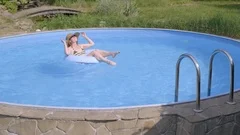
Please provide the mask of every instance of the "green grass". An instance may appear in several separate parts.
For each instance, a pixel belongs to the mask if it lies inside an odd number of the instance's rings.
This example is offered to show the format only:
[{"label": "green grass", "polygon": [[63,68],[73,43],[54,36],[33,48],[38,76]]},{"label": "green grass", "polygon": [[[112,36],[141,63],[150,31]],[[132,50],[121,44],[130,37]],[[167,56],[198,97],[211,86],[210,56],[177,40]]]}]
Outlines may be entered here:
[{"label": "green grass", "polygon": [[[236,38],[240,38],[240,1],[204,1],[182,0],[136,0],[136,4],[132,7],[134,14],[127,16],[120,13],[109,13],[105,14],[101,12],[97,12],[99,8],[96,6],[98,2],[92,1],[84,1],[81,6],[85,9],[91,9],[89,13],[80,14],[77,16],[64,16],[62,15],[49,19],[40,18],[36,19],[36,28],[41,28],[46,27],[51,30],[56,29],[96,27],[102,26],[101,23],[104,22],[104,27],[139,27],[162,28],[177,29],[184,30],[195,31],[214,34],[226,36]],[[76,3],[80,3],[84,0],[75,0]],[[68,5],[74,5],[74,3],[70,3]],[[111,7],[114,11],[116,7]],[[123,9],[124,12],[126,9]]]}]

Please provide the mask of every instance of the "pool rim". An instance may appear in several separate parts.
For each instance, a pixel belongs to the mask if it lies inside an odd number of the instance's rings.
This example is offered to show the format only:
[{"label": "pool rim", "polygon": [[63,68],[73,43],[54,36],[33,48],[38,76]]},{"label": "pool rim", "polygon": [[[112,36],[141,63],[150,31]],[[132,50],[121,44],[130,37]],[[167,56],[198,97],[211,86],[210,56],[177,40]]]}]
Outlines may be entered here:
[{"label": "pool rim", "polygon": [[69,31],[86,30],[118,30],[148,30],[165,31],[180,32],[187,33],[201,35],[209,36],[219,38],[225,39],[238,42],[239,43],[240,43],[240,39],[236,39],[229,37],[219,35],[211,34],[207,33],[199,32],[184,30],[172,29],[156,28],[148,28],[132,27],[110,27],[96,28],[92,27],[94,28],[83,28],[75,29],[77,28],[69,29],[62,29],[52,30],[42,31],[38,31],[27,33],[13,35],[5,36],[0,36],[0,40],[5,39],[19,37],[27,36],[32,35],[42,34],[46,33],[63,32]]},{"label": "pool rim", "polygon": [[[217,38],[224,39],[235,42],[240,43],[240,40],[228,37],[211,34],[206,33],[198,32],[183,30],[172,29],[156,28],[144,28],[124,27],[105,27],[103,28],[89,28],[69,29],[63,29],[57,30],[45,31],[26,33],[20,34],[1,37],[0,36],[0,40],[8,39],[12,38],[21,37],[32,35],[35,35],[47,33],[61,32],[74,31],[93,30],[151,30],[162,31],[179,32],[191,34],[195,34],[200,35],[213,37]],[[75,107],[55,106],[49,106],[39,105],[25,104],[6,102],[0,101],[0,104],[3,105],[9,105],[23,107],[43,108],[48,109],[52,109],[77,110],[107,110],[126,109],[130,109],[139,108],[163,106],[176,105],[190,103],[197,101],[195,100],[188,100],[190,101],[185,101],[169,103],[154,104],[144,105],[125,106],[115,107]],[[230,92],[226,92],[213,96],[212,96],[201,98],[200,101],[208,100],[209,99],[216,98],[228,95],[229,93]],[[234,88],[234,93],[240,92],[240,88],[236,88],[235,90]]]},{"label": "pool rim", "polygon": [[[196,100],[188,100],[190,101],[185,101],[169,103],[156,104],[142,105],[130,106],[112,107],[79,107],[70,107],[52,106],[37,105],[25,104],[20,104],[16,103],[4,102],[0,101],[0,105],[7,105],[21,107],[39,108],[48,109],[55,109],[72,110],[117,110],[128,109],[141,108],[156,107],[167,106],[178,105],[192,103],[196,102]],[[205,101],[211,99],[218,98],[229,95],[229,93],[225,93],[214,96],[211,96],[203,98],[200,99],[200,102]],[[234,90],[234,94],[240,92],[240,88]]]}]

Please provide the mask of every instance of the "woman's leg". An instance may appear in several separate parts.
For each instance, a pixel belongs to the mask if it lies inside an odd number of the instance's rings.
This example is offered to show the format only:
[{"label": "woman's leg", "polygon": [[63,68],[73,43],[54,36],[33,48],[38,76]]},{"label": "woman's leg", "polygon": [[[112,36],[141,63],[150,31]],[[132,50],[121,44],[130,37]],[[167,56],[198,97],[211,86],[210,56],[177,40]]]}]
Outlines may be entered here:
[{"label": "woman's leg", "polygon": [[116,64],[116,63],[110,60],[109,60],[101,55],[102,54],[97,51],[93,51],[86,56],[92,56],[96,58],[97,60],[102,61],[110,65],[111,65],[115,66]]},{"label": "woman's leg", "polygon": [[112,56],[114,58],[117,54],[121,53],[119,51],[115,52],[111,52],[102,50],[94,50],[100,53],[103,57]]}]

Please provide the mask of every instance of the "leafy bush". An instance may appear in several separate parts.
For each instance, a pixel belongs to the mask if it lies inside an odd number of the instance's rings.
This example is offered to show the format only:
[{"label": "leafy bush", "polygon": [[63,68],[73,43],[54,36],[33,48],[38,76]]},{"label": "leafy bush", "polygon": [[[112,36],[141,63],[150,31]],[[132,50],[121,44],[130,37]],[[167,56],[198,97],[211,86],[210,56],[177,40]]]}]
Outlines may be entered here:
[{"label": "leafy bush", "polygon": [[9,0],[0,0],[0,4],[3,5]]},{"label": "leafy bush", "polygon": [[25,4],[31,1],[32,0],[17,0],[19,4]]},{"label": "leafy bush", "polygon": [[8,10],[9,12],[14,13],[18,11],[18,7],[25,4],[29,2],[31,0],[0,0],[0,4],[5,6]]},{"label": "leafy bush", "polygon": [[12,13],[16,12],[18,8],[17,1],[13,1],[1,0],[1,4],[5,6],[9,12],[13,12]]},{"label": "leafy bush", "polygon": [[129,16],[133,15],[137,15],[137,8],[136,1],[134,0],[98,0],[98,5],[96,9],[96,12],[102,14],[106,15],[115,14]]}]

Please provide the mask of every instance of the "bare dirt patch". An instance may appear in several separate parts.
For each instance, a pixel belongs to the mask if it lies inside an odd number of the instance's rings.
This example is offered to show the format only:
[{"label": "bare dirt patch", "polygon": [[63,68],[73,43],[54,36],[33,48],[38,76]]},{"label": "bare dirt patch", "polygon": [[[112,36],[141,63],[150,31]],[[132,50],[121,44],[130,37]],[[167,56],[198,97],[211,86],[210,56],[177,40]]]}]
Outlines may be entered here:
[{"label": "bare dirt patch", "polygon": [[26,33],[32,31],[33,23],[30,19],[24,19],[16,20],[12,19],[12,14],[8,12],[4,6],[0,5],[0,37],[2,37],[6,36],[19,34]]}]

